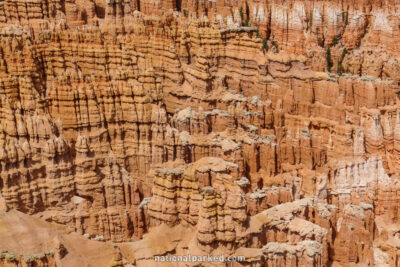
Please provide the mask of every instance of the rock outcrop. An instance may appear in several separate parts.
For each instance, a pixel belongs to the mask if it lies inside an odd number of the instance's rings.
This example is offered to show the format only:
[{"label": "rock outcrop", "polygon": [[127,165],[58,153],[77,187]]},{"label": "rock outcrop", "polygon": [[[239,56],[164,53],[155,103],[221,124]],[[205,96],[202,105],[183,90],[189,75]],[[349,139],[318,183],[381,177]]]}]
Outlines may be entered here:
[{"label": "rock outcrop", "polygon": [[[216,255],[246,256],[245,260],[234,263],[238,266],[397,266],[399,257],[398,247],[400,184],[400,116],[398,3],[394,1],[254,1],[212,1],[100,0],[43,1],[2,0],[0,7],[0,220],[15,220],[17,211],[32,219],[66,227],[80,236],[65,243],[58,240],[38,251],[0,242],[0,266],[60,266],[72,242],[90,241],[87,246],[99,248],[103,245],[108,255],[95,263],[115,266],[148,266],[154,263],[154,256],[179,255]],[[70,253],[65,264],[79,265],[83,257]],[[48,231],[47,235],[63,239],[63,234]]]}]

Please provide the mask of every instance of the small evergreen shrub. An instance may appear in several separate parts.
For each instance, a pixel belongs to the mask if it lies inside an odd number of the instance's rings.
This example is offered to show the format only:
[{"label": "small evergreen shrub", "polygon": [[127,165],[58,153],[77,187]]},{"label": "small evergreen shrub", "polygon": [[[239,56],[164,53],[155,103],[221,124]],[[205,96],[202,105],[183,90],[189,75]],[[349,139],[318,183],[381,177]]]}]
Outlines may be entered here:
[{"label": "small evergreen shrub", "polygon": [[331,52],[330,47],[328,47],[326,52],[326,56],[327,68],[328,72],[332,72],[331,71],[333,64],[331,56]]}]

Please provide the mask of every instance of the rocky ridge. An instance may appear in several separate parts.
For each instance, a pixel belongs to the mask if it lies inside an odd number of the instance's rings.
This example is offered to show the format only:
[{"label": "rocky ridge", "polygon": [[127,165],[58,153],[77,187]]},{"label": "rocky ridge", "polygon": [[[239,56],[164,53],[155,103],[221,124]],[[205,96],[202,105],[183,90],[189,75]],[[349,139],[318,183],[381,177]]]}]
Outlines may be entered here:
[{"label": "rocky ridge", "polygon": [[[400,148],[399,63],[397,2],[393,1],[380,2],[320,1],[117,1],[33,1],[3,0],[0,7],[0,209],[20,211],[49,222],[65,225],[73,231],[93,239],[118,242],[121,252],[116,253],[115,264],[128,263],[146,267],[153,256],[174,253],[247,255],[247,266],[348,266],[357,265],[396,266],[398,261],[399,163]],[[10,248],[0,247],[9,251],[0,254],[0,259],[15,267],[10,259],[23,262]],[[167,245],[155,241],[162,231],[178,231],[182,226],[188,235],[162,236]],[[34,260],[38,266],[58,266],[50,254]]]}]

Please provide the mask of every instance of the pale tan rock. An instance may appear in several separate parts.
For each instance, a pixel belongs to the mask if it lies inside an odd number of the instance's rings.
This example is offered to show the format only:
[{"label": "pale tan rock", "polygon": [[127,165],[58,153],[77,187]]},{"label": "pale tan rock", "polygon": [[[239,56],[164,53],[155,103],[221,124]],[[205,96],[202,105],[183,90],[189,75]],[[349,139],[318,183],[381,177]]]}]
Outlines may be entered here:
[{"label": "pale tan rock", "polygon": [[[400,135],[399,90],[398,3],[369,1],[345,2],[292,0],[288,1],[159,1],[151,0],[129,1],[81,1],[5,0],[0,3],[0,209],[21,212],[69,227],[73,231],[88,237],[87,241],[109,244],[109,240],[122,244],[103,264],[153,266],[152,256],[167,254],[246,254],[249,266],[303,266],[393,265],[399,256],[396,231],[399,215]],[[74,256],[74,266],[86,261],[74,254],[70,243],[51,238],[56,256],[33,259],[38,266],[53,266]],[[25,264],[17,252],[14,265]]]}]

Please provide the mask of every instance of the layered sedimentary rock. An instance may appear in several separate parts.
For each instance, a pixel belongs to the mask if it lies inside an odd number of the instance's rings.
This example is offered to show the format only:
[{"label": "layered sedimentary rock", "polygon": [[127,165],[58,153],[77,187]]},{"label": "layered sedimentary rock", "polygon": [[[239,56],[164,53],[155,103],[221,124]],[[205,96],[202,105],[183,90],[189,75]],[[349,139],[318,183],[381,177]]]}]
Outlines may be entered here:
[{"label": "layered sedimentary rock", "polygon": [[[362,1],[358,3],[331,1],[132,1],[33,1],[5,0],[0,3],[0,204],[1,217],[11,220],[16,209],[37,219],[65,226],[95,243],[110,245],[110,241],[118,243],[104,264],[148,266],[155,256],[176,255],[245,255],[246,260],[234,264],[252,266],[386,266],[396,266],[398,261],[400,126],[398,47],[398,3]],[[58,266],[61,259],[47,252],[52,246],[37,252],[23,251],[16,247],[1,247],[0,264],[7,266]]]}]

